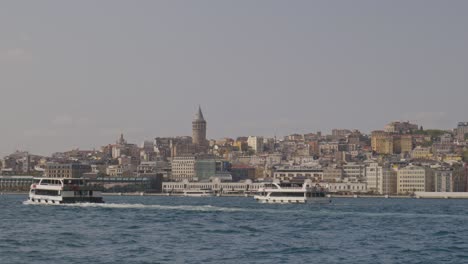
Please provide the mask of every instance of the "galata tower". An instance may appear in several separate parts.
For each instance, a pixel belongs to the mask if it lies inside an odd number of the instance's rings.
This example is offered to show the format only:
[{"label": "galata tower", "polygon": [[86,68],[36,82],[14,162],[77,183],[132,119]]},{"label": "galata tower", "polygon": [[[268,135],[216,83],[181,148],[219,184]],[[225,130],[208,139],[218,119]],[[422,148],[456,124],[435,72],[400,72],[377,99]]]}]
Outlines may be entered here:
[{"label": "galata tower", "polygon": [[195,118],[192,123],[192,143],[201,146],[206,145],[206,128],[207,124],[203,116],[202,111],[200,106],[199,105],[198,111],[195,116]]}]

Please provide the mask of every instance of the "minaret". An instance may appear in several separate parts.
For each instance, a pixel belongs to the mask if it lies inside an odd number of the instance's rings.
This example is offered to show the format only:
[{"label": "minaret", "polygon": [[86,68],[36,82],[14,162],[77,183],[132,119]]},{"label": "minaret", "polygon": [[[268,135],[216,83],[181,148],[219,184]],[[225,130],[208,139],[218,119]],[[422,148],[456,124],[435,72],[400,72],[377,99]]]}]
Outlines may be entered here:
[{"label": "minaret", "polygon": [[199,105],[198,111],[195,116],[195,118],[192,123],[192,143],[198,145],[206,145],[206,126],[207,124],[203,116],[202,111],[200,106]]}]

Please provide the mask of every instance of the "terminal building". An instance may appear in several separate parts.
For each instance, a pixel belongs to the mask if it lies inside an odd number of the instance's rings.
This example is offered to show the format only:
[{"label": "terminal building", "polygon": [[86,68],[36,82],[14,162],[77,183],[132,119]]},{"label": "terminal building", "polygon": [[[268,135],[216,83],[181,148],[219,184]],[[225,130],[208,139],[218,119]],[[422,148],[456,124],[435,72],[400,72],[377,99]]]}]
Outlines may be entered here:
[{"label": "terminal building", "polygon": [[256,192],[260,187],[264,186],[264,182],[254,182],[251,180],[246,180],[242,182],[224,182],[219,178],[215,178],[210,182],[191,182],[187,180],[176,182],[162,182],[162,191],[165,193],[182,193],[187,190],[198,190],[202,189],[211,190],[218,194],[237,193],[247,193]]},{"label": "terminal building", "polygon": [[33,176],[0,176],[0,191],[5,192],[20,192],[29,191],[30,187],[33,182],[34,178]]}]

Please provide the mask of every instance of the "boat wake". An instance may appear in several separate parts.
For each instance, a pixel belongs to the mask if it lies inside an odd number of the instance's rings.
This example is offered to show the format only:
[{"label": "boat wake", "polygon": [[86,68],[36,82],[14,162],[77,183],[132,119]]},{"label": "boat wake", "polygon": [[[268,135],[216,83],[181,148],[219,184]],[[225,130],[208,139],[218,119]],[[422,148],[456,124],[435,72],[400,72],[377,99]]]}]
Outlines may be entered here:
[{"label": "boat wake", "polygon": [[[123,209],[148,209],[171,210],[194,211],[209,211],[232,212],[247,211],[247,209],[237,208],[224,207],[220,207],[208,205],[201,205],[197,206],[185,205],[171,206],[165,205],[143,204],[109,203],[75,203],[71,204],[61,204],[56,206],[71,207],[94,208],[100,208]],[[32,204],[36,204],[29,201],[24,201],[23,204],[29,205]]]}]

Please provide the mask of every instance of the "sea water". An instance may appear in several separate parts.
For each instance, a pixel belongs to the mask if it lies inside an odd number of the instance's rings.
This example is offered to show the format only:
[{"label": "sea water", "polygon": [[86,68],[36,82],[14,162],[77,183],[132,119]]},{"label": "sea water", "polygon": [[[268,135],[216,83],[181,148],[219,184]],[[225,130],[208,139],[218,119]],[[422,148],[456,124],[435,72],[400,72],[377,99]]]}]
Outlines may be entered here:
[{"label": "sea water", "polygon": [[181,263],[407,263],[468,263],[468,200],[381,199],[377,198],[337,198],[327,205],[302,204],[286,205],[259,204],[251,198],[241,197],[209,197],[205,198],[185,197],[132,196],[105,196],[106,204],[31,205],[24,203],[26,195],[1,195],[0,200],[0,264],[21,263]]}]

